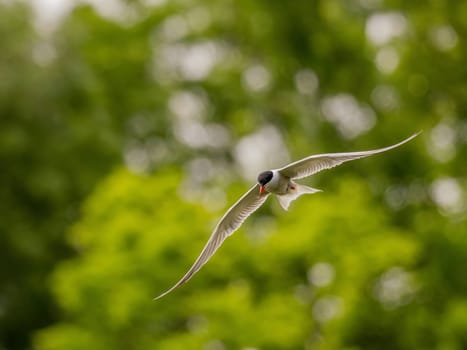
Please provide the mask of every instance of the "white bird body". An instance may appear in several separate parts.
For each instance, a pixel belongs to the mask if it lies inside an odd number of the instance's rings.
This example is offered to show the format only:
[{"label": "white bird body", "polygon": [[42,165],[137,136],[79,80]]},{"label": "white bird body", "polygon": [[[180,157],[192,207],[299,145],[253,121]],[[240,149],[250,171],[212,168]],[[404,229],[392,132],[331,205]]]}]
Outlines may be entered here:
[{"label": "white bird body", "polygon": [[284,210],[288,210],[290,203],[301,195],[304,194],[309,193],[309,194],[321,191],[304,185],[298,184],[292,181],[292,179],[286,176],[282,175],[280,169],[274,169],[270,171],[272,174],[272,178],[264,186],[264,191],[270,193],[274,194],[277,196],[279,203]]},{"label": "white bird body", "polygon": [[264,185],[266,191],[277,195],[285,195],[289,193],[292,185],[292,181],[284,176],[280,174],[279,170],[277,169],[273,169],[275,170],[271,170],[272,174],[272,176],[271,180]]},{"label": "white bird body", "polygon": [[309,176],[326,169],[332,168],[348,161],[367,157],[376,154],[385,152],[400,146],[416,137],[419,132],[396,144],[387,147],[374,150],[357,152],[335,153],[313,155],[289,164],[281,168],[262,172],[258,177],[258,182],[237,201],[234,205],[230,207],[218,223],[198,258],[189,270],[175,285],[155,299],[163,297],[190,279],[212,256],[228,236],[234,233],[248,217],[262,205],[271,194],[276,195],[282,208],[288,210],[290,203],[301,195],[319,192],[321,191],[292,181]]}]

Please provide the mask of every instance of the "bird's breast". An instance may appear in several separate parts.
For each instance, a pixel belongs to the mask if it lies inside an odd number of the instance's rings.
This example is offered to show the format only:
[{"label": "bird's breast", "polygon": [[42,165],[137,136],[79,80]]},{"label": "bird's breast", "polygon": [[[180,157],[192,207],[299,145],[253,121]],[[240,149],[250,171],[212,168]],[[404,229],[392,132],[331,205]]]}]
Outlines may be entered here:
[{"label": "bird's breast", "polygon": [[287,194],[290,186],[290,179],[287,178],[283,176],[278,172],[277,171],[273,171],[273,178],[265,185],[266,191],[279,195]]}]

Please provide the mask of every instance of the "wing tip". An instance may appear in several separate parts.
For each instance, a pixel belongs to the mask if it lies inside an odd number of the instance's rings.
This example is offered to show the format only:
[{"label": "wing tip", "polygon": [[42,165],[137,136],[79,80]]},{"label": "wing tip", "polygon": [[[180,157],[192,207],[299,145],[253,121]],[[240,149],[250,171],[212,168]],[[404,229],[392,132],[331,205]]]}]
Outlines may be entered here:
[{"label": "wing tip", "polygon": [[382,149],[380,150],[387,150],[396,148],[402,145],[407,143],[412,140],[423,132],[423,130],[419,130],[410,136],[399,142],[395,144]]},{"label": "wing tip", "polygon": [[153,297],[153,301],[158,300],[167,295],[181,286],[190,280],[191,278],[199,269],[193,268],[196,266],[196,262],[195,261],[195,265],[193,265],[191,269],[187,272],[185,276],[169,289],[165,291],[165,292],[154,298]]},{"label": "wing tip", "polygon": [[170,293],[181,285],[182,283],[178,284],[177,284],[168,290],[157,296],[152,299],[154,301],[158,300],[162,298]]},{"label": "wing tip", "polygon": [[152,299],[154,301],[158,300],[162,298],[171,292],[177,287],[175,286],[171,288],[161,294],[157,296]]},{"label": "wing tip", "polygon": [[160,299],[166,295],[168,293],[166,292],[163,293],[158,296],[153,298],[153,299],[151,300],[156,301]]},{"label": "wing tip", "polygon": [[404,140],[399,143],[399,145],[406,143],[410,141],[421,134],[423,131],[424,130],[420,130],[416,132]]}]

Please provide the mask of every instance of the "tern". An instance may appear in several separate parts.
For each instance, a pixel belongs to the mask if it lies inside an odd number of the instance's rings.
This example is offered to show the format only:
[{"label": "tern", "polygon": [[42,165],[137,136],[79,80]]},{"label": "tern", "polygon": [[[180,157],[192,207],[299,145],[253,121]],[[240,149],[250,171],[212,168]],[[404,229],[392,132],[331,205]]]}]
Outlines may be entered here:
[{"label": "tern", "polygon": [[342,153],[332,153],[313,155],[291,163],[281,168],[261,172],[257,178],[257,183],[251,188],[233,205],[227,211],[217,224],[202,251],[190,269],[175,285],[154,299],[154,301],[168,294],[189,280],[204,266],[226,239],[236,231],[250,215],[258,209],[272,193],[277,196],[280,205],[284,210],[288,210],[290,203],[301,195],[314,193],[322,191],[294,182],[294,180],[307,177],[326,169],[330,169],[348,161],[359,159],[391,150],[409,142],[421,133],[417,132],[399,143],[386,147],[373,150]]}]

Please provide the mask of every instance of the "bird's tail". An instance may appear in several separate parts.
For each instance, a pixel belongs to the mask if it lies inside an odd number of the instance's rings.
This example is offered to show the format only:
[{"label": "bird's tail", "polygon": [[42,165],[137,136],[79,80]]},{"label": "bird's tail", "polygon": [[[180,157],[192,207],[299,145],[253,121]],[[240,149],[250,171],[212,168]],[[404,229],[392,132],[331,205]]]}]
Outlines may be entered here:
[{"label": "bird's tail", "polygon": [[279,201],[279,203],[284,210],[288,210],[289,207],[291,202],[296,199],[300,196],[304,194],[312,194],[317,192],[321,192],[321,190],[309,187],[304,185],[298,184],[294,184],[295,189],[291,189],[290,192],[284,195],[278,195],[277,197]]}]

